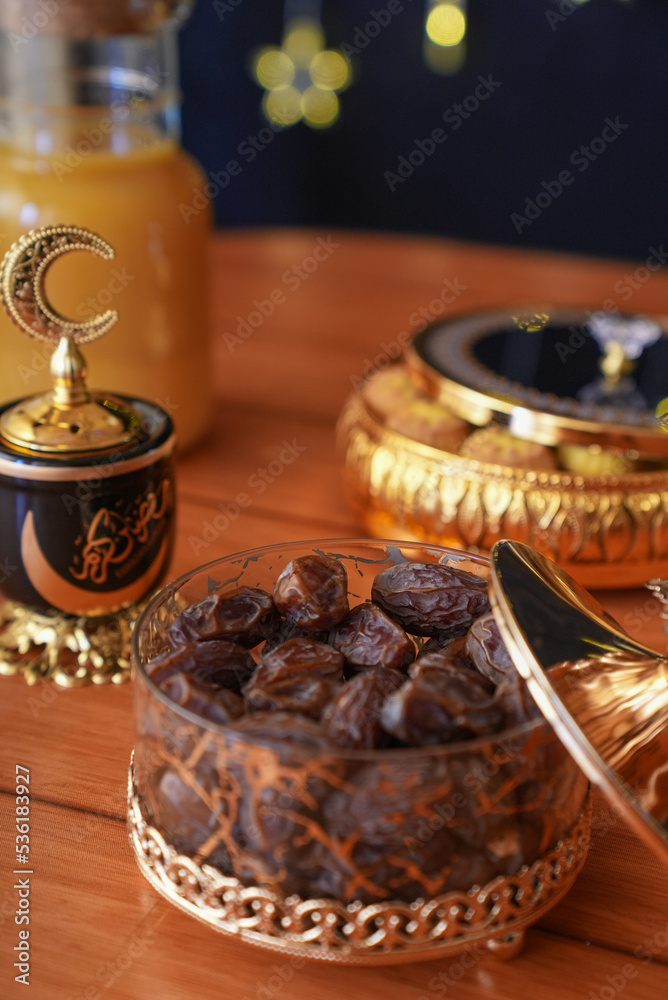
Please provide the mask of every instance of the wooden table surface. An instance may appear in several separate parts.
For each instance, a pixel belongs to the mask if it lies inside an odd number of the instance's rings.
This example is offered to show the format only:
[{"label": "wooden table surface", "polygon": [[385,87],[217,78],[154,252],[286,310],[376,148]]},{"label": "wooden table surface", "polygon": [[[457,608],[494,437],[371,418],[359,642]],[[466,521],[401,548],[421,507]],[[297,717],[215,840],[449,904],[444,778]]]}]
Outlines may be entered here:
[{"label": "wooden table surface", "polygon": [[[668,871],[618,821],[604,802],[597,801],[590,856],[572,892],[529,933],[523,954],[508,964],[477,960],[466,970],[455,958],[391,967],[332,967],[313,962],[295,968],[288,959],[236,942],[194,921],[159,897],[140,875],[130,850],[125,825],[126,774],[133,738],[131,685],[63,691],[47,684],[29,689],[21,678],[0,678],[0,998],[32,996],[40,1000],[299,1000],[477,998],[487,1000],[668,999]],[[636,270],[642,262],[612,262],[392,235],[277,230],[223,234],[213,247],[216,408],[210,437],[179,461],[179,517],[173,576],[215,557],[250,547],[289,540],[360,535],[343,494],[333,446],[333,423],[355,380],[376,357],[393,353],[421,308],[435,315],[507,303],[574,303],[596,310],[612,300],[628,311],[664,312],[668,301],[668,271]],[[30,768],[32,798],[30,931],[31,993],[13,979],[19,927],[15,923],[14,778],[16,764]],[[602,602],[633,634],[657,648],[665,649],[656,604],[641,590],[603,593]],[[253,500],[214,537],[204,526],[241,492]],[[236,335],[240,323],[275,291],[275,310],[247,337]],[[275,473],[287,440],[295,456],[277,475],[261,476],[270,462]]]}]

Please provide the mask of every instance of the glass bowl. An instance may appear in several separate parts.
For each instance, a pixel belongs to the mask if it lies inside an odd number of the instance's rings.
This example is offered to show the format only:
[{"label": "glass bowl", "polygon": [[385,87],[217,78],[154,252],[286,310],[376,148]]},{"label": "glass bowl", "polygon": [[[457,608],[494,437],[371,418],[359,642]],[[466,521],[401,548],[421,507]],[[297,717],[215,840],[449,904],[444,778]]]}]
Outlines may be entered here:
[{"label": "glass bowl", "polygon": [[369,599],[373,580],[383,568],[405,561],[452,564],[487,579],[489,560],[438,546],[393,541],[336,539],[269,546],[221,558],[171,582],[146,606],[133,632],[135,745],[129,783],[129,832],[138,863],[150,882],[176,905],[218,929],[254,943],[309,957],[369,963],[416,960],[464,950],[478,941],[505,957],[518,951],[525,929],[568,890],[585,859],[589,828],[588,783],[543,717],[490,736],[439,746],[375,750],[335,750],[311,736],[279,740],[266,733],[252,737],[204,719],[171,701],[148,676],[146,664],[171,647],[166,629],[184,607],[214,592],[245,585],[272,591],[279,572],[292,559],[311,552],[337,557],[347,568],[351,606]]}]

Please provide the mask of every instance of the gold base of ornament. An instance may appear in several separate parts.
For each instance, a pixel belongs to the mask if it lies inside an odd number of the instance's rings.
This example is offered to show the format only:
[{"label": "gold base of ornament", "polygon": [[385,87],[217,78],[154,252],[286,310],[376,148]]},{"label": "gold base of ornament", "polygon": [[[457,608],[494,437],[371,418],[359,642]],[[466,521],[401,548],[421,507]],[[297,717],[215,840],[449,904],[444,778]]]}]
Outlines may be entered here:
[{"label": "gold base of ornament", "polygon": [[133,627],[146,601],[135,604],[112,615],[101,617],[74,617],[55,611],[41,613],[20,603],[9,601],[0,607],[0,675],[9,676],[22,675],[30,686],[49,679],[63,688],[74,688],[90,683],[100,685],[110,683],[119,684],[129,680],[131,671],[130,642]]},{"label": "gold base of ornament", "polygon": [[591,818],[591,795],[567,836],[533,863],[508,876],[498,876],[485,885],[408,903],[395,900],[367,904],[357,901],[348,903],[332,898],[304,899],[295,894],[287,897],[274,890],[241,883],[238,879],[223,875],[218,868],[178,853],[146,819],[134,783],[134,767],[131,761],[128,788],[128,833],[140,870],[155,889],[177,907],[216,930],[240,940],[289,955],[350,964],[387,964],[426,960],[472,951],[500,959],[513,958],[522,948],[525,930],[566,895],[583,865],[588,850]]}]

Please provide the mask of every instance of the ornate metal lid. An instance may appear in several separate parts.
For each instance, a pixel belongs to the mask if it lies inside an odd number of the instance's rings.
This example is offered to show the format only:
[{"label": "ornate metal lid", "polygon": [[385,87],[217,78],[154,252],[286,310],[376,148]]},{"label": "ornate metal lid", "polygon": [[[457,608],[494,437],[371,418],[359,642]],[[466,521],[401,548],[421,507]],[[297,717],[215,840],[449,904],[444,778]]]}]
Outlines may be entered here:
[{"label": "ornate metal lid", "polygon": [[668,434],[664,431],[668,407],[668,337],[663,320],[544,306],[497,310],[459,316],[431,326],[418,333],[406,351],[406,362],[427,392],[468,422],[482,426],[493,420],[506,426],[515,436],[549,446],[564,443],[595,444],[649,456],[668,455]]},{"label": "ornate metal lid", "polygon": [[49,365],[54,387],[49,392],[22,400],[4,412],[0,418],[0,439],[16,450],[70,456],[74,453],[107,451],[132,444],[141,430],[142,418],[121,399],[108,394],[88,390],[85,379],[87,366],[77,345],[89,342],[103,335],[117,322],[118,314],[113,309],[83,322],[70,321],[54,310],[45,295],[44,282],[49,266],[62,254],[77,250],[86,250],[108,260],[114,257],[114,250],[98,236],[84,229],[61,226],[32,231],[15,243],[5,256],[0,273],[0,287],[5,308],[15,323],[30,335],[56,345]]},{"label": "ornate metal lid", "polygon": [[554,563],[525,544],[503,540],[496,543],[491,554],[490,600],[499,629],[518,669],[542,713],[590,780],[602,790],[617,812],[649,847],[668,863],[668,659],[630,638],[616,621],[606,613],[594,598]]}]

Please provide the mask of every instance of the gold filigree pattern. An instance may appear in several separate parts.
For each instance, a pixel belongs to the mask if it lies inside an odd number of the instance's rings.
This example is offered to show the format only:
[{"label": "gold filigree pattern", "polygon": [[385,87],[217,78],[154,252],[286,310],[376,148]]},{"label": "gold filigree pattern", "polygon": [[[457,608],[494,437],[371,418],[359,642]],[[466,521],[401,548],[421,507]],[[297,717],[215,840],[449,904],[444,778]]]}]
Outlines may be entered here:
[{"label": "gold filigree pattern", "polygon": [[98,685],[109,683],[119,684],[129,680],[131,671],[130,652],[131,632],[144,603],[132,606],[109,617],[74,617],[56,612],[41,613],[16,602],[5,602],[0,609],[0,675],[11,676],[22,675],[30,686],[49,679],[61,687],[71,688],[90,683]]},{"label": "gold filigree pattern", "polygon": [[88,230],[72,226],[55,226],[32,230],[17,241],[6,254],[0,268],[0,287],[5,308],[17,326],[30,335],[55,344],[63,336],[70,338],[77,344],[85,344],[105,334],[118,321],[118,312],[110,309],[92,319],[76,321],[68,320],[54,309],[46,297],[44,283],[48,269],[57,258],[72,251],[88,251],[106,260],[114,259],[114,249],[98,235]]},{"label": "gold filigree pattern", "polygon": [[261,946],[314,958],[363,964],[419,960],[463,951],[474,942],[486,943],[493,953],[505,941],[520,934],[568,891],[584,862],[588,848],[591,813],[590,801],[562,841],[531,864],[511,875],[496,877],[482,887],[473,886],[466,891],[454,891],[409,903],[395,900],[369,904],[324,898],[307,899],[259,886],[244,886],[238,879],[224,875],[212,864],[200,864],[176,850],[144,816],[134,781],[134,769],[131,763],[128,786],[128,822],[130,838],[140,869],[152,885],[175,905],[222,932]]},{"label": "gold filigree pattern", "polygon": [[637,472],[588,478],[566,472],[535,472],[473,461],[423,444],[384,427],[356,395],[347,402],[338,423],[337,436],[347,490],[359,519],[374,535],[401,537],[460,547],[476,547],[486,552],[502,537],[526,542],[556,561],[586,587],[622,587],[641,585],[648,577],[664,575],[668,550],[668,471]]}]

